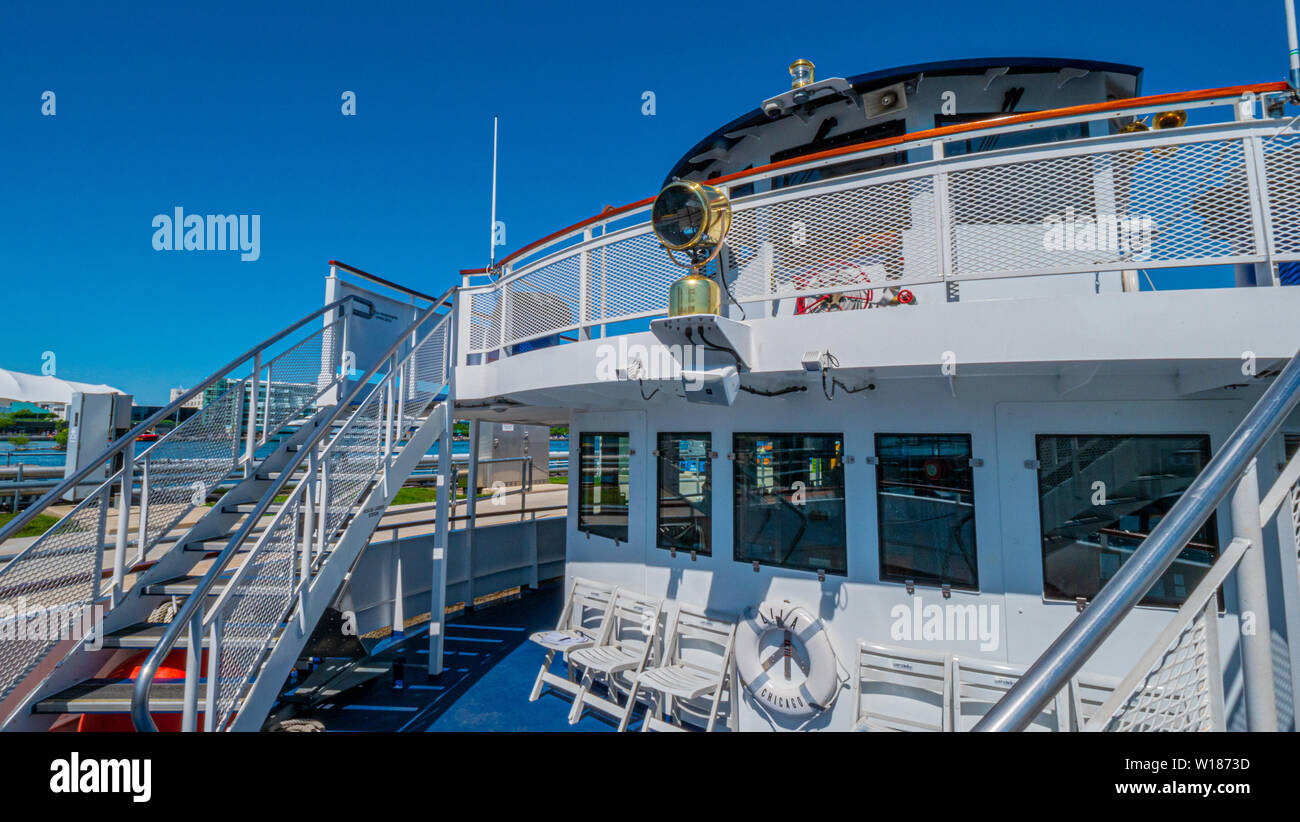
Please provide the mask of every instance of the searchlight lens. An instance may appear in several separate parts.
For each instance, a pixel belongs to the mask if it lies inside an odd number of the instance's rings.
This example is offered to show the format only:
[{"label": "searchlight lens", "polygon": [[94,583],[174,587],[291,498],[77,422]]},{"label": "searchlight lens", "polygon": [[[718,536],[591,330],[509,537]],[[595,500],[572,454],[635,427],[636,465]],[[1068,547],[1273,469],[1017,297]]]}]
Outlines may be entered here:
[{"label": "searchlight lens", "polygon": [[706,227],[708,215],[707,205],[696,188],[687,184],[676,182],[664,188],[655,200],[652,210],[652,222],[655,233],[666,246],[673,249],[684,249],[695,244]]},{"label": "searchlight lens", "polygon": [[653,230],[665,247],[671,250],[718,247],[729,230],[731,218],[730,206],[725,194],[717,188],[691,181],[677,181],[666,186],[655,199],[651,213]]}]

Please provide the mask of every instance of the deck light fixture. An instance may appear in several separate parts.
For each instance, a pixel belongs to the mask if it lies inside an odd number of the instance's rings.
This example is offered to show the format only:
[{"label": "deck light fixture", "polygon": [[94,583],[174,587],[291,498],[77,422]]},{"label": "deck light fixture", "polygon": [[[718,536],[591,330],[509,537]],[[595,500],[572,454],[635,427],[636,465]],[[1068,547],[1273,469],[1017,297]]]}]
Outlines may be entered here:
[{"label": "deck light fixture", "polygon": [[[673,262],[681,267],[690,269],[690,273],[672,284],[669,297],[669,317],[700,313],[718,314],[721,307],[720,288],[714,280],[701,274],[702,269],[719,254],[731,222],[731,208],[726,195],[719,189],[692,181],[674,181],[665,187],[656,198],[652,207],[653,230]],[[677,251],[685,252],[689,260],[683,263],[673,254]]]}]

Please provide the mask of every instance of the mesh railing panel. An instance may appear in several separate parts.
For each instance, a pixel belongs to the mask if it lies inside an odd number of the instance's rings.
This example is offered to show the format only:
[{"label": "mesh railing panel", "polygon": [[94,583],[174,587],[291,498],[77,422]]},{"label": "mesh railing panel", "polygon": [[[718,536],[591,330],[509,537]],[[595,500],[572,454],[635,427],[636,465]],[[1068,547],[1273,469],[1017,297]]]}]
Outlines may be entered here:
[{"label": "mesh railing panel", "polygon": [[[1213,731],[1212,677],[1221,675],[1216,666],[1211,665],[1207,631],[1215,630],[1214,619],[1207,620],[1207,611],[1203,608],[1170,645],[1168,649],[1104,726],[1104,731]],[[1213,598],[1209,608],[1214,609]]]},{"label": "mesh railing panel", "polygon": [[1300,255],[1300,149],[1300,134],[1288,131],[1279,133],[1261,141],[1271,219],[1272,236],[1275,252],[1280,255]]},{"label": "mesh railing panel", "polygon": [[343,319],[339,318],[319,331],[278,356],[268,364],[261,389],[264,393],[260,402],[265,403],[259,421],[266,420],[267,435],[295,418],[303,415],[320,391],[332,382],[334,375],[325,372],[321,364],[337,362],[336,347]]},{"label": "mesh railing panel", "polygon": [[520,340],[575,327],[580,313],[580,255],[575,254],[547,264],[511,281],[505,286],[506,302],[505,313],[509,337]]},{"label": "mesh railing panel", "polygon": [[[1300,134],[1269,126],[1196,141],[1174,132],[1157,144],[1129,148],[1154,137],[1078,145],[1029,159],[1017,154],[954,157],[910,174],[893,169],[875,177],[809,187],[806,193],[783,191],[738,200],[723,257],[735,297],[742,302],[938,281],[1111,271],[1134,268],[1264,262],[1269,227],[1257,224],[1247,154],[1251,136],[1269,129],[1261,143],[1270,206],[1272,239],[1278,255],[1300,255],[1300,181]],[[529,273],[472,295],[467,352],[484,352],[502,345],[501,293],[508,294],[505,345],[567,327],[570,314],[588,326],[665,312],[669,285],[684,272],[670,262],[647,224],[611,244],[599,237],[564,249]],[[585,250],[588,262],[586,306],[575,283]]]},{"label": "mesh railing panel", "polygon": [[[304,515],[302,482],[320,484],[311,472],[300,483],[237,572],[214,619],[222,623],[213,727],[222,728],[237,708],[241,696],[290,613],[296,597]],[[318,506],[314,529],[324,530],[323,550],[312,559],[312,568],[320,568],[341,536],[363,498],[383,469],[387,394],[384,379],[375,384],[324,452],[320,461],[325,471],[324,504]],[[406,424],[424,412],[445,384],[450,371],[449,348],[452,323],[449,315],[424,336],[398,368],[405,384],[403,417],[397,437]],[[314,552],[320,535],[314,530],[310,544]]]},{"label": "mesh railing panel", "polygon": [[956,171],[949,176],[954,275],[1011,275],[1049,270],[1097,271],[1100,266],[1141,266],[1163,262],[1256,255],[1245,167],[1245,155],[1241,140],[1220,140],[1171,146],[1117,150]]},{"label": "mesh railing panel", "polygon": [[666,310],[668,287],[686,272],[670,261],[653,233],[648,228],[640,233],[619,239],[593,250],[590,256],[588,276],[589,319],[609,321],[622,317]]},{"label": "mesh railing panel", "polygon": [[[143,543],[132,550],[136,556],[144,556],[232,472],[243,452],[249,379],[226,381],[226,390],[136,458],[135,475],[143,483],[144,465],[148,464],[148,506]],[[17,613],[57,607],[88,608],[94,593],[97,572],[111,567],[98,540],[103,496],[102,487],[0,571],[0,620],[10,611]],[[264,396],[272,398],[269,418],[258,411],[258,423],[268,420],[267,436],[303,411],[317,393],[323,355],[332,351],[339,319],[302,339],[271,361],[275,384]],[[4,698],[57,643],[53,642],[0,639],[0,701]],[[104,536],[109,548],[115,544],[116,524]],[[138,518],[140,507],[138,498],[132,500],[131,515]],[[138,525],[129,534],[134,541],[139,534]]]},{"label": "mesh railing panel", "polygon": [[0,639],[0,700],[5,699],[13,689],[58,643],[57,639],[19,639],[16,624],[27,615],[58,608],[78,608],[90,606],[94,590],[101,552],[99,537],[107,494],[98,493],[80,504],[26,551],[0,570],[0,623],[7,623],[13,638]]},{"label": "mesh railing panel", "polygon": [[737,300],[815,292],[821,293],[936,280],[940,277],[933,177],[923,176],[796,198],[736,210],[727,242],[727,270]]},{"label": "mesh railing panel", "polygon": [[496,348],[500,342],[501,324],[501,307],[500,292],[496,290],[473,293],[467,301],[469,309],[468,326],[468,350],[476,352]]}]

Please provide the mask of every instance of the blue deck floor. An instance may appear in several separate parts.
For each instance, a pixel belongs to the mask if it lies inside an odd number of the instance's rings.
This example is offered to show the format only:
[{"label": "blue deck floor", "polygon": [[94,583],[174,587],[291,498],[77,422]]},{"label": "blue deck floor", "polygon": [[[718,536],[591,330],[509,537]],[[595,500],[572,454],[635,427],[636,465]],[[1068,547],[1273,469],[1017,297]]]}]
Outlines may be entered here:
[{"label": "blue deck floor", "polygon": [[[569,698],[546,691],[536,703],[527,701],[545,651],[527,639],[531,632],[553,628],[563,602],[562,584],[553,583],[525,593],[517,599],[454,617],[447,625],[443,674],[432,678],[427,674],[428,638],[420,629],[383,649],[375,658],[385,660],[404,658],[405,681],[403,688],[396,688],[392,678],[384,676],[302,716],[318,719],[331,731],[461,732],[466,731],[615,731],[615,723],[588,710],[577,725],[568,725]],[[639,716],[630,729],[639,729]],[[562,666],[557,662],[554,669],[560,674]]]}]

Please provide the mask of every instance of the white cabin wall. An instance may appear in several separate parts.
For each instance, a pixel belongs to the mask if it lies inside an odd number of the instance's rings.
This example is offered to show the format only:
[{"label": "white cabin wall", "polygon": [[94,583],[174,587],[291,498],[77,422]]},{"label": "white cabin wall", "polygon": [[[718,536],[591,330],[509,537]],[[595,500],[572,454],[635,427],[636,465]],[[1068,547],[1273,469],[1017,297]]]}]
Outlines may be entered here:
[{"label": "white cabin wall", "polygon": [[[1034,660],[1076,615],[1074,603],[1043,600],[1036,472],[1023,465],[1035,457],[1035,433],[1208,433],[1212,450],[1220,446],[1254,399],[1179,399],[1173,377],[1098,378],[1062,399],[1057,377],[958,377],[954,390],[941,379],[882,380],[875,391],[826,400],[817,386],[793,397],[765,398],[742,393],[731,408],[686,404],[683,400],[656,398],[637,410],[573,414],[566,574],[606,580],[659,596],[737,615],[766,599],[788,599],[820,615],[826,623],[841,665],[852,668],[859,638],[1026,664]],[[985,463],[973,471],[980,592],[953,591],[949,601],[931,586],[915,586],[923,605],[953,603],[999,606],[1000,646],[981,651],[978,641],[898,643],[890,638],[891,608],[914,603],[903,584],[879,580],[875,468],[864,459],[873,454],[875,433],[970,433],[974,455]],[[819,583],[815,573],[738,563],[732,560],[732,467],[728,457],[734,432],[841,432],[851,464],[845,464],[848,573]],[[652,455],[660,431],[709,431],[713,438],[713,555],[695,559],[655,547],[656,460]],[[583,431],[628,431],[632,437],[629,545],[577,531],[578,439]],[[1172,608],[1137,608],[1088,665],[1088,671],[1122,676],[1173,615]],[[1229,716],[1240,715],[1235,579],[1225,584],[1226,614],[1220,617],[1220,648],[1228,680],[1224,688]],[[1279,697],[1288,721],[1295,662],[1279,637]],[[847,730],[853,718],[851,691],[844,689],[831,713],[812,725]],[[1219,547],[1231,541],[1231,520],[1225,503],[1218,513]],[[741,727],[758,731],[769,724],[746,703]],[[1266,490],[1276,472],[1261,462],[1261,484]],[[1285,615],[1274,616],[1275,631],[1286,636]],[[1288,556],[1275,545],[1270,548],[1276,559]],[[1284,592],[1279,584],[1274,598],[1280,605]]]}]

